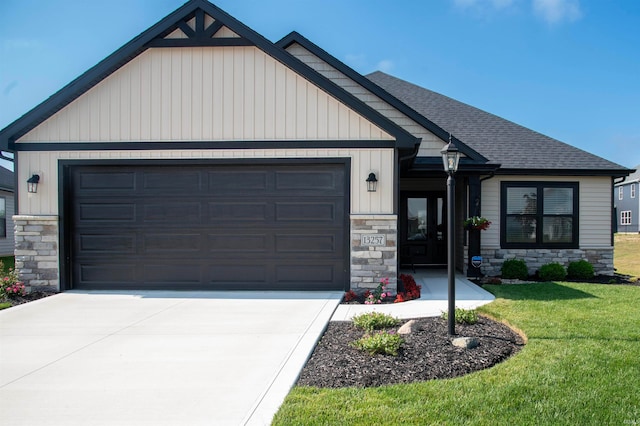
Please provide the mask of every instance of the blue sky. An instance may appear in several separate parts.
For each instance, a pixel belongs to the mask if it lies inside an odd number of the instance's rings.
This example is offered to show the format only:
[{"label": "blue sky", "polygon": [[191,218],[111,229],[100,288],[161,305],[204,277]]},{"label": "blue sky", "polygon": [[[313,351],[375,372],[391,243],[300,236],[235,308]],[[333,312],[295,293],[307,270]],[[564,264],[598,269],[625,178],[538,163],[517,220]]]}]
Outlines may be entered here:
[{"label": "blue sky", "polygon": [[[294,29],[362,74],[380,70],[495,114],[625,166],[632,167],[640,164],[640,2],[633,0],[609,1],[587,0],[218,0],[213,3],[275,43]],[[185,0],[1,0],[0,5],[0,129],[5,127],[121,46],[183,4]]]}]

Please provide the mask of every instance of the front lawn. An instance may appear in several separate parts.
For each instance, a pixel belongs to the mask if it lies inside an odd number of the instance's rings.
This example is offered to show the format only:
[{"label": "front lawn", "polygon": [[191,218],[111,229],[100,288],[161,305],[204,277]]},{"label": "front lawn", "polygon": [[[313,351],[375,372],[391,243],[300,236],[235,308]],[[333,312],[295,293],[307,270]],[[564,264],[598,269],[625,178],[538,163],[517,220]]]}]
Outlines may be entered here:
[{"label": "front lawn", "polygon": [[519,354],[492,368],[461,378],[373,388],[322,389],[297,387],[291,391],[274,419],[275,425],[382,424],[389,425],[464,424],[508,425],[517,424],[565,424],[569,425],[640,424],[640,361],[640,287],[571,283],[538,283],[527,285],[485,286],[498,297],[493,303],[481,308],[481,312],[506,321],[527,335],[528,343]]},{"label": "front lawn", "polygon": [[614,266],[617,272],[622,274],[634,276],[640,280],[640,263],[638,262],[638,258],[640,251],[640,234],[618,234],[620,233],[614,235]]}]

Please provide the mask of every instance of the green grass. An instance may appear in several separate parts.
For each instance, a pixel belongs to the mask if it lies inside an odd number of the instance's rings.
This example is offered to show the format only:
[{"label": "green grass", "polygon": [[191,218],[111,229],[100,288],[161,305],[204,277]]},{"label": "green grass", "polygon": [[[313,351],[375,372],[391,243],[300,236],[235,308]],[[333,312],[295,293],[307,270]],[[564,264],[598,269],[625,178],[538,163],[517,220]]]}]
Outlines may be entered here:
[{"label": "green grass", "polygon": [[495,367],[460,378],[372,388],[324,389],[297,387],[292,390],[274,419],[275,425],[369,425],[373,424],[406,425],[447,425],[470,424],[489,425],[538,424],[583,425],[640,424],[640,361],[640,287],[568,283],[540,283],[515,286],[487,286],[498,299],[478,310],[508,323],[527,334],[528,342],[520,353]]},{"label": "green grass", "polygon": [[640,262],[638,262],[638,255],[640,252],[640,234],[615,234],[614,239],[614,266],[619,273],[633,276],[640,279]]}]

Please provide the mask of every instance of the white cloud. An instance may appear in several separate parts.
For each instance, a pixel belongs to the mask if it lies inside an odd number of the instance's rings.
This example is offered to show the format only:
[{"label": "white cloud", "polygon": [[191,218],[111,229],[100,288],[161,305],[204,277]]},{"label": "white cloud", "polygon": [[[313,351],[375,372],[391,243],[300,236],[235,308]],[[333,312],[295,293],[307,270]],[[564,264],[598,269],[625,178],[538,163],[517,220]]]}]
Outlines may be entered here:
[{"label": "white cloud", "polygon": [[550,24],[555,24],[564,21],[574,22],[582,17],[582,12],[580,8],[579,0],[533,0],[533,7],[534,13]]},{"label": "white cloud", "polygon": [[345,64],[349,65],[351,68],[358,69],[365,67],[367,63],[365,54],[348,54],[346,55],[345,56]]},{"label": "white cloud", "polygon": [[391,71],[394,67],[394,63],[390,60],[382,60],[377,64],[376,69],[383,72],[387,73]]}]

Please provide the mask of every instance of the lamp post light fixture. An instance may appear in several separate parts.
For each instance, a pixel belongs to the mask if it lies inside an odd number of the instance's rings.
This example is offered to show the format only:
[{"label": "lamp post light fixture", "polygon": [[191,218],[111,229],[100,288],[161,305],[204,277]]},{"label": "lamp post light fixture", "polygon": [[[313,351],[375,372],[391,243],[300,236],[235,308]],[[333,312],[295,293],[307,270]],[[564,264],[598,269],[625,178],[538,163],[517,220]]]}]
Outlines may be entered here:
[{"label": "lamp post light fixture", "polygon": [[27,181],[27,189],[28,193],[37,193],[37,190],[38,184],[40,180],[40,176],[37,174],[33,174]]},{"label": "lamp post light fixture", "polygon": [[375,173],[371,172],[366,180],[367,186],[367,191],[370,192],[376,192],[378,180],[377,179]]},{"label": "lamp post light fixture", "polygon": [[447,182],[447,262],[448,282],[448,332],[449,336],[455,335],[455,232],[455,180],[454,176],[458,168],[460,157],[460,152],[451,140],[451,133],[448,144],[441,152],[445,171],[448,175]]}]

